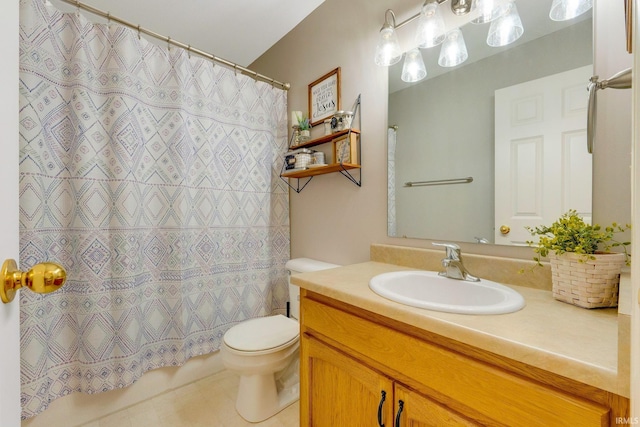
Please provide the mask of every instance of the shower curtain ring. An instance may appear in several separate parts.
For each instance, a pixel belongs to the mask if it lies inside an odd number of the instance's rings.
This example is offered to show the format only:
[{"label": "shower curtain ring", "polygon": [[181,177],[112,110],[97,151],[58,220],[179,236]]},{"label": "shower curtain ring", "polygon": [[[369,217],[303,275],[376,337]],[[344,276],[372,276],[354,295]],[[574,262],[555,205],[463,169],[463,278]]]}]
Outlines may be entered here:
[{"label": "shower curtain ring", "polygon": [[171,49],[171,38],[169,37],[167,37],[167,48],[169,52]]},{"label": "shower curtain ring", "polygon": [[140,41],[141,37],[140,25],[137,26],[138,39],[139,39]]}]

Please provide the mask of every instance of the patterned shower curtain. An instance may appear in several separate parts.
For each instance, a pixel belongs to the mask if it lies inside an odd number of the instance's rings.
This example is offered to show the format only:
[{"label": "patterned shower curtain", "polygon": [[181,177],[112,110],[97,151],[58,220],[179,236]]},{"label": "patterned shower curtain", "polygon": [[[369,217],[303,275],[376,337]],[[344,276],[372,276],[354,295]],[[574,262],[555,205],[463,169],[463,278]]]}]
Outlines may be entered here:
[{"label": "patterned shower curtain", "polygon": [[52,400],[73,392],[95,393],[128,386],[149,369],[184,364],[189,358],[218,350],[225,330],[245,319],[283,311],[287,298],[285,263],[289,256],[288,188],[278,177],[281,159],[287,144],[286,92],[177,49],[150,43],[133,31],[118,25],[94,24],[77,13],[64,14],[39,0],[21,0],[20,53],[20,212],[21,230],[20,263],[23,270],[43,260],[54,260],[67,268],[68,282],[61,290],[47,295],[21,291],[21,370],[23,419],[43,411]]},{"label": "patterned shower curtain", "polygon": [[397,236],[396,201],[395,203],[396,188],[395,163],[397,139],[397,127],[389,127],[388,130],[387,140],[388,150],[388,177],[387,181],[388,187],[388,236]]}]

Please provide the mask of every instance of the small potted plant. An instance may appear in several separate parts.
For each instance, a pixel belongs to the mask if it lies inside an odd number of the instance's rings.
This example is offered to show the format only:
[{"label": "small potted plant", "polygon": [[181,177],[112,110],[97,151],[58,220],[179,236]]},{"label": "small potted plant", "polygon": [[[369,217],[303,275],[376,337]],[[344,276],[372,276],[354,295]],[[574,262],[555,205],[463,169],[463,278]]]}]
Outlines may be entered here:
[{"label": "small potted plant", "polygon": [[310,123],[309,118],[304,115],[300,115],[298,119],[298,127],[300,134],[301,137],[306,139],[310,138]]},{"label": "small potted plant", "polygon": [[296,146],[300,143],[305,142],[310,139],[310,122],[307,116],[300,111],[292,111],[292,118],[293,126],[295,134]]},{"label": "small potted plant", "polygon": [[[536,255],[533,259],[541,266],[541,257],[549,257],[552,271],[552,288],[554,298],[585,308],[608,307],[617,307],[619,279],[622,266],[629,263],[627,247],[631,242],[621,242],[613,238],[615,234],[629,230],[629,225],[621,226],[615,223],[603,229],[597,224],[592,225],[585,223],[575,210],[570,210],[549,226],[527,227],[531,235],[540,237],[537,242],[527,241],[528,245],[534,248]],[[612,247],[621,247],[624,252],[609,252]]]}]

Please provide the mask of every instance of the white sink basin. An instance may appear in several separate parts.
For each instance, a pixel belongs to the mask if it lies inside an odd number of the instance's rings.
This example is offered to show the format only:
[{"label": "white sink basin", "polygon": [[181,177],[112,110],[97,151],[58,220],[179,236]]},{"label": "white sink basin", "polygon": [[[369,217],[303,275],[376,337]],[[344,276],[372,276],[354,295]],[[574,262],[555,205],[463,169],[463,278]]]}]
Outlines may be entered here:
[{"label": "white sink basin", "polygon": [[465,314],[499,314],[515,312],[521,309],[525,304],[524,298],[516,291],[498,283],[483,279],[479,282],[472,282],[447,278],[440,276],[436,272],[419,270],[417,271],[402,271],[386,273],[375,276],[370,280],[369,287],[378,295],[405,305],[438,311]]}]

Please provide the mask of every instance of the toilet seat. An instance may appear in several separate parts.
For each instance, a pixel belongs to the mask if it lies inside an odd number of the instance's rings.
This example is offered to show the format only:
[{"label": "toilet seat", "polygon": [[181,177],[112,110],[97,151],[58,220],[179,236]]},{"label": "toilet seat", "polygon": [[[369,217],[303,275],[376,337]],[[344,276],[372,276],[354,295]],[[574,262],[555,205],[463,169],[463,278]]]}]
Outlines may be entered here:
[{"label": "toilet seat", "polygon": [[299,336],[299,322],[281,315],[275,315],[266,317],[257,318],[245,321],[229,329],[225,334],[223,339],[226,346],[231,349],[241,352],[256,353],[272,352],[284,347],[288,346],[293,342],[297,341]]}]

